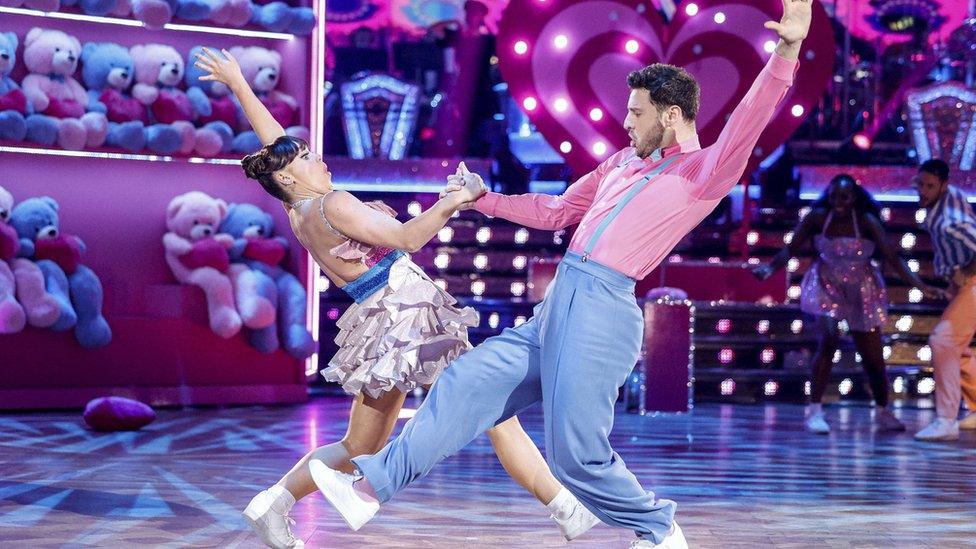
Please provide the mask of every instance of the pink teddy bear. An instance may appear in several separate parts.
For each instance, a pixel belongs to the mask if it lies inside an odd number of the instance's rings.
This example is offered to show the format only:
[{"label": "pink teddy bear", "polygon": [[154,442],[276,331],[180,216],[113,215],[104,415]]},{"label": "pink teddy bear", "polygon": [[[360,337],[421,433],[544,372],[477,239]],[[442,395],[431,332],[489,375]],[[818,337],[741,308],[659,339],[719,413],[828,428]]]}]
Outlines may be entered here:
[{"label": "pink teddy bear", "polygon": [[194,151],[201,156],[214,156],[220,152],[223,146],[223,140],[217,132],[208,128],[196,128],[193,123],[199,116],[185,91],[179,88],[184,76],[185,65],[182,56],[171,46],[155,44],[133,46],[130,51],[135,63],[135,78],[137,82],[133,88],[133,96],[149,108],[153,122],[169,124],[178,130],[182,137],[181,153],[188,154]]},{"label": "pink teddy bear", "polygon": [[163,239],[167,262],[178,281],[199,286],[206,293],[211,330],[227,339],[238,333],[242,326],[257,330],[271,326],[276,320],[275,304],[261,296],[260,279],[247,265],[230,263],[229,249],[235,244],[232,235],[217,232],[220,224],[226,215],[228,206],[225,202],[198,191],[193,191],[174,197],[167,207],[166,221],[168,230]]},{"label": "pink teddy bear", "polygon": [[[301,126],[293,125],[299,117],[298,103],[293,97],[277,89],[282,77],[282,58],[278,52],[257,46],[250,47],[234,47],[230,49],[231,54],[238,60],[244,77],[260,100],[282,127],[286,129],[286,134],[308,140],[310,130]],[[241,117],[241,133],[234,139],[234,151],[249,153],[259,149],[262,144],[250,127],[245,118]]]},{"label": "pink teddy bear", "polygon": [[24,45],[24,62],[30,73],[24,77],[22,85],[25,94],[37,112],[58,119],[58,142],[61,147],[71,150],[102,146],[106,138],[108,127],[105,115],[97,112],[87,112],[88,98],[86,91],[74,77],[81,51],[81,44],[77,39],[60,31],[34,28],[27,33]]},{"label": "pink teddy bear", "polygon": [[38,266],[25,258],[18,257],[20,249],[18,232],[8,224],[14,203],[13,196],[4,188],[0,186],[0,335],[21,332],[28,322],[33,326],[45,328],[53,325],[60,318],[60,310],[55,298],[46,292],[43,274]]}]

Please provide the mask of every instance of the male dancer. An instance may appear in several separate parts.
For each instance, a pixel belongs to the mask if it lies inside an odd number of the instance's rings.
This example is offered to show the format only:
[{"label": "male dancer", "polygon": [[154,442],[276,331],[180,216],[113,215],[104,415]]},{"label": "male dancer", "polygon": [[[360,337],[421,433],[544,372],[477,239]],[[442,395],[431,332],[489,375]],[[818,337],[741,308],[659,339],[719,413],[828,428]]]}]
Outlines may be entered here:
[{"label": "male dancer", "polygon": [[792,82],[801,45],[810,26],[812,0],[785,0],[782,21],[764,24],[780,36],[775,52],[735,111],[715,144],[701,150],[694,126],[700,97],[697,81],[681,68],[657,63],[628,75],[630,94],[625,124],[632,146],[616,153],[557,197],[533,194],[509,197],[487,192],[474,205],[480,212],[539,229],[555,229],[580,224],[545,298],[529,321],[488,340],[448,367],[402,433],[377,454],[352,459],[364,477],[345,475],[313,460],[309,467],[318,487],[354,530],[369,520],[383,503],[490,427],[542,399],[544,410],[547,459],[554,474],[588,509],[607,524],[633,529],[639,535],[631,547],[688,547],[674,519],[675,503],[646,492],[608,443],[617,392],[636,364],[642,341],[642,314],[634,298],[635,281],[647,275],[719,202],[740,179],[760,134]]},{"label": "male dancer", "polygon": [[[976,429],[976,363],[969,346],[976,330],[976,218],[965,194],[949,183],[949,167],[943,160],[933,159],[923,163],[913,181],[919,195],[919,205],[928,211],[923,225],[930,234],[934,251],[934,265],[936,274],[950,280],[950,302],[929,337],[936,384],[935,392],[937,417],[930,425],[915,434],[915,439],[929,441],[950,441],[959,439],[959,428]],[[962,394],[965,396],[970,413],[961,421],[957,421]]]}]

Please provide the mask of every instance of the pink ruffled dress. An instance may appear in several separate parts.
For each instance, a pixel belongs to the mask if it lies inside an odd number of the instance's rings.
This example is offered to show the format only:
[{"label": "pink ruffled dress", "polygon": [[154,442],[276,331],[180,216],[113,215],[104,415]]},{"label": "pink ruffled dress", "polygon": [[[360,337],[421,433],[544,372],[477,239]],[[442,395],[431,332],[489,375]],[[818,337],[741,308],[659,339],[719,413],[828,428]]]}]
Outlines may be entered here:
[{"label": "pink ruffled dress", "polygon": [[339,332],[334,341],[340,348],[321,373],[327,380],[338,382],[347,393],[355,395],[364,392],[374,398],[394,388],[406,393],[420,386],[430,385],[451,362],[471,348],[467,330],[480,324],[478,313],[471,307],[460,308],[453,297],[439,287],[403,251],[367,245],[351,239],[334,228],[325,217],[322,198],[318,200],[320,215],[328,230],[343,238],[344,242],[330,250],[330,254],[346,260],[363,262],[370,270],[341,288],[356,300],[337,321]]}]

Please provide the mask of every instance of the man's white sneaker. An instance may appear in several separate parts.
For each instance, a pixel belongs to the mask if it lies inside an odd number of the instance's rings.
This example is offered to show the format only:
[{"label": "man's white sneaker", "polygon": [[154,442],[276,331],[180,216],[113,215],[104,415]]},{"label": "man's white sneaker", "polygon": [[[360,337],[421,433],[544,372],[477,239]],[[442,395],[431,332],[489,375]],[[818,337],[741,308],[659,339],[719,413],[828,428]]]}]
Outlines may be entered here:
[{"label": "man's white sneaker", "polygon": [[359,529],[375,515],[379,508],[378,501],[358,491],[354,486],[355,481],[362,479],[362,476],[350,475],[331,469],[320,460],[312,459],[309,463],[309,469],[316,486],[339,513],[350,528],[355,531]]},{"label": "man's white sneaker", "polygon": [[914,435],[915,440],[928,441],[953,441],[959,439],[959,422],[945,418],[937,417],[931,424]]},{"label": "man's white sneaker", "polygon": [[805,427],[807,431],[818,434],[827,434],[830,432],[830,428],[826,421],[823,412],[809,414],[805,420]]},{"label": "man's white sneaker", "polygon": [[688,549],[688,544],[679,525],[675,522],[673,522],[671,531],[660,544],[656,544],[650,539],[639,538],[632,542],[629,549]]},{"label": "man's white sneaker", "polygon": [[976,430],[976,412],[971,412],[966,417],[959,421],[959,429],[966,430]]},{"label": "man's white sneaker", "polygon": [[905,431],[906,427],[895,417],[891,411],[886,408],[876,408],[874,416],[874,423],[879,431]]},{"label": "man's white sneaker", "polygon": [[295,522],[285,513],[280,513],[272,507],[276,497],[266,489],[255,496],[242,513],[245,519],[267,546],[277,549],[285,549],[304,548],[303,540],[295,538],[289,526]]},{"label": "man's white sneaker", "polygon": [[571,541],[579,537],[601,521],[580,503],[577,500],[571,513],[566,519],[561,519],[554,515],[549,515],[557,524],[561,532],[567,541]]}]

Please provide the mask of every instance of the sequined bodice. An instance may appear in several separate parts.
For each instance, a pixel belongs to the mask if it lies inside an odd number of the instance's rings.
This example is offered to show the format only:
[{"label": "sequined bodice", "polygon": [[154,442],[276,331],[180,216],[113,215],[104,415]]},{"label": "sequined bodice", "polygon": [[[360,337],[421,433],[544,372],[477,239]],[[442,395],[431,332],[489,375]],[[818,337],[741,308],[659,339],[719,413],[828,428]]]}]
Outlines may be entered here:
[{"label": "sequined bodice", "polygon": [[310,201],[317,200],[320,217],[328,230],[345,241],[343,243],[330,249],[329,254],[350,261],[361,261],[368,267],[372,267],[393,251],[395,249],[379,246],[373,246],[351,239],[331,225],[324,212],[324,199],[327,194],[317,198],[303,199],[292,204],[293,209]]},{"label": "sequined bodice", "polygon": [[814,243],[819,254],[819,259],[828,266],[836,268],[849,268],[861,266],[870,262],[871,257],[875,250],[875,242],[861,237],[856,215],[852,213],[855,233],[856,237],[838,237],[830,238],[826,236],[826,231],[832,219],[833,212],[829,212],[821,234],[815,237]]}]

